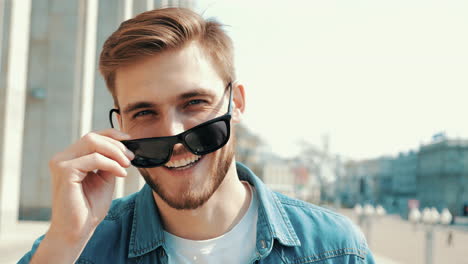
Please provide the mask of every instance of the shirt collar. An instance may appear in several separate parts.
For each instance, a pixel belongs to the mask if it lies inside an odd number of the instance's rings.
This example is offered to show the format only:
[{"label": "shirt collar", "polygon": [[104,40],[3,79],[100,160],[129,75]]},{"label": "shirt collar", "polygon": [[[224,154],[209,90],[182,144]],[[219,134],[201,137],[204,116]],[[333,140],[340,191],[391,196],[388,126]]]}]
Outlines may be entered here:
[{"label": "shirt collar", "polygon": [[[263,183],[251,170],[241,163],[237,163],[237,172],[240,179],[248,182],[255,187],[259,201],[259,214],[257,226],[262,228],[257,230],[257,240],[262,239],[270,240],[275,238],[282,244],[286,246],[300,246],[301,244],[289,219],[281,203],[273,192],[266,187]],[[132,258],[140,256],[152,251],[163,245],[164,241],[164,234],[159,212],[153,197],[151,188],[146,183],[136,197],[129,247],[128,257]]]},{"label": "shirt collar", "polygon": [[276,194],[266,187],[265,185],[251,170],[241,163],[237,163],[237,172],[240,179],[248,182],[253,186],[254,186],[258,194],[259,204],[259,213],[257,227],[257,242],[264,239],[269,240],[273,238],[277,239],[283,246],[300,246],[301,244],[294,229],[290,220]]},{"label": "shirt collar", "polygon": [[128,257],[131,258],[141,256],[156,249],[162,245],[164,241],[164,238],[162,224],[160,217],[159,212],[153,197],[152,190],[146,183],[138,194],[136,198],[133,217],[132,227],[129,245]]}]

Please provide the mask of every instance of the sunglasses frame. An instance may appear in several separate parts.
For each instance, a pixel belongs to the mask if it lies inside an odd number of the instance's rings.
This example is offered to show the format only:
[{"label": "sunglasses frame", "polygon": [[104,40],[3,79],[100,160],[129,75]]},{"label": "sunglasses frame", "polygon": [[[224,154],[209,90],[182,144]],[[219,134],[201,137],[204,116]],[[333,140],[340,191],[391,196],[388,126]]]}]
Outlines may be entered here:
[{"label": "sunglasses frame", "polygon": [[[156,137],[127,140],[121,141],[125,146],[136,144],[141,145],[139,144],[143,143],[147,141],[162,140],[168,142],[171,146],[168,154],[166,159],[158,165],[150,165],[146,166],[138,164],[132,160],[131,162],[134,166],[142,168],[146,168],[162,166],[169,161],[172,155],[173,151],[174,145],[180,143],[191,152],[196,155],[204,155],[215,151],[223,147],[229,141],[230,137],[230,122],[232,115],[232,96],[233,92],[232,86],[232,82],[229,82],[225,89],[229,88],[230,92],[228,107],[228,111],[223,115],[212,119],[195,126],[179,134],[172,136]],[[193,150],[187,143],[185,139],[187,135],[200,128],[200,127],[204,127],[220,121],[226,122],[225,123],[227,131],[226,138],[222,144],[211,150],[199,151]],[[109,119],[112,129],[114,126],[112,120],[113,113],[120,114],[120,110],[115,108],[110,110],[109,115]]]}]

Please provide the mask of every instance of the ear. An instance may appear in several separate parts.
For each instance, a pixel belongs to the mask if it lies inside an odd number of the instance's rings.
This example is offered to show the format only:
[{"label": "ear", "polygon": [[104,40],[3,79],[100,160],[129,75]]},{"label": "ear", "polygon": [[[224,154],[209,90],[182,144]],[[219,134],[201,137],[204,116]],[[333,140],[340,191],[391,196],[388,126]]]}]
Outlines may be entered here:
[{"label": "ear", "polygon": [[243,84],[239,83],[240,82],[235,82],[232,87],[233,91],[233,104],[232,119],[234,123],[239,123],[242,119],[243,114],[245,110],[245,90]]}]

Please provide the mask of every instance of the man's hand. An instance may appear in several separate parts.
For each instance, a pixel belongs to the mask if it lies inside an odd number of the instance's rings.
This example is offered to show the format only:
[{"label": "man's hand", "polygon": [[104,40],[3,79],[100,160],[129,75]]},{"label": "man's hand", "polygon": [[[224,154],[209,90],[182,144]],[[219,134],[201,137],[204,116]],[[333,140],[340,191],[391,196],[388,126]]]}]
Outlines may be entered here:
[{"label": "man's hand", "polygon": [[131,165],[130,160],[134,158],[134,154],[125,147],[119,140],[129,139],[129,136],[114,129],[110,129],[99,132],[91,133],[84,136],[77,142],[64,151],[55,155],[49,163],[52,180],[53,201],[52,208],[51,226],[33,258],[32,263],[61,263],[74,262],[78,257],[97,226],[105,217],[111,204],[115,183],[115,177],[124,177],[128,174],[125,169]]}]

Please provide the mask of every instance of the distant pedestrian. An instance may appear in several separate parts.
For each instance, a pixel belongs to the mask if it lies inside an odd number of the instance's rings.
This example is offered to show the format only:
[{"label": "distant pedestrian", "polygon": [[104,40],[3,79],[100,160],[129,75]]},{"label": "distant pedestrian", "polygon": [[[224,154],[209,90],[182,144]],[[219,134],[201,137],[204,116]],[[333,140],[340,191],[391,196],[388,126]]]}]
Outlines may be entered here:
[{"label": "distant pedestrian", "polygon": [[453,242],[453,232],[451,229],[448,233],[447,240],[447,244],[450,248],[452,246]]}]

